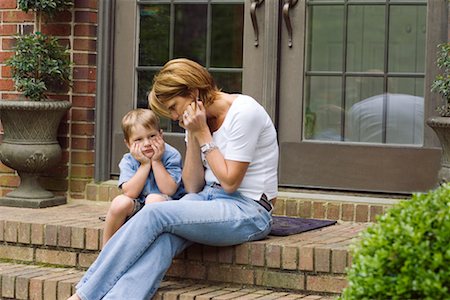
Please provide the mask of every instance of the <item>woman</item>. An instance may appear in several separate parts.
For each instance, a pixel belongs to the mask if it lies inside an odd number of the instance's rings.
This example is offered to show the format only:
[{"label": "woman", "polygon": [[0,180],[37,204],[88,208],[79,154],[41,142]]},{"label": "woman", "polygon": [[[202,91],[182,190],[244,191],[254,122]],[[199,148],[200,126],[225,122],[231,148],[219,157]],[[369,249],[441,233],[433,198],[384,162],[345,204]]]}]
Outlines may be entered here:
[{"label": "woman", "polygon": [[187,147],[182,178],[188,194],[178,201],[166,201],[146,206],[111,238],[77,286],[77,293],[68,299],[149,299],[156,291],[173,258],[193,242],[209,245],[222,246],[234,245],[263,238],[270,232],[272,220],[271,212],[277,192],[278,147],[275,130],[270,118],[261,105],[249,96],[226,94],[217,88],[211,75],[201,65],[186,59],[175,59],[167,63],[155,77],[149,100],[151,108],[157,113],[178,121],[186,130]]}]

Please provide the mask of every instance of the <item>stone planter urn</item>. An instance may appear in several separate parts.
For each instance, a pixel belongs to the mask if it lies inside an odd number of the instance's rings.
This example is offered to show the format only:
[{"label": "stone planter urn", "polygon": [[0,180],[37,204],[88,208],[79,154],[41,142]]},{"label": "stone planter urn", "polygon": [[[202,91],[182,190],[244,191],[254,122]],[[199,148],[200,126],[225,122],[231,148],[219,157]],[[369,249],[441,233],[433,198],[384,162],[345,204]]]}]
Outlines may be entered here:
[{"label": "stone planter urn", "polygon": [[21,180],[19,187],[0,198],[0,205],[5,206],[40,208],[64,204],[67,202],[65,196],[56,196],[41,186],[38,180],[40,174],[47,169],[56,165],[61,159],[61,148],[57,140],[57,132],[61,119],[71,106],[71,102],[65,101],[0,101],[0,118],[4,131],[3,141],[0,147],[0,160],[7,166],[17,171]]},{"label": "stone planter urn", "polygon": [[439,184],[446,182],[450,182],[450,117],[432,117],[427,120],[427,124],[433,129],[437,136],[440,142],[442,148],[441,165],[438,175]]}]

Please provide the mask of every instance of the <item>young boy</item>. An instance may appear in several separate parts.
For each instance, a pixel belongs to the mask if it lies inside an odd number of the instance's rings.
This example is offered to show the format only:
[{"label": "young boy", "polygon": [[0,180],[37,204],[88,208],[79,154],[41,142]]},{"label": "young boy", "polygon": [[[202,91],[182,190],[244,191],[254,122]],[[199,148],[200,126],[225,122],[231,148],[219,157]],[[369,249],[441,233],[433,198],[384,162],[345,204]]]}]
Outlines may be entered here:
[{"label": "young boy", "polygon": [[103,246],[120,227],[146,204],[164,201],[172,198],[177,199],[184,193],[181,183],[182,160],[180,154],[175,148],[164,142],[158,116],[148,109],[133,109],[122,118],[122,127],[125,143],[130,152],[125,154],[119,164],[120,172],[118,185],[124,193],[114,198],[107,214],[103,238]]}]

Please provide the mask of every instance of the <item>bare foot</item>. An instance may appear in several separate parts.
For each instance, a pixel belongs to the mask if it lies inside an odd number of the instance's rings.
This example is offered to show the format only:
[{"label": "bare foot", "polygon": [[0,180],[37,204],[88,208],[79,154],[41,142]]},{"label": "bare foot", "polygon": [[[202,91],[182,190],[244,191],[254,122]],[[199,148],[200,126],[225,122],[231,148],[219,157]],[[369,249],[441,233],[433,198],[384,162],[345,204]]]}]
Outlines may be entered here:
[{"label": "bare foot", "polygon": [[77,294],[73,294],[72,296],[67,299],[68,300],[81,300],[81,299]]}]

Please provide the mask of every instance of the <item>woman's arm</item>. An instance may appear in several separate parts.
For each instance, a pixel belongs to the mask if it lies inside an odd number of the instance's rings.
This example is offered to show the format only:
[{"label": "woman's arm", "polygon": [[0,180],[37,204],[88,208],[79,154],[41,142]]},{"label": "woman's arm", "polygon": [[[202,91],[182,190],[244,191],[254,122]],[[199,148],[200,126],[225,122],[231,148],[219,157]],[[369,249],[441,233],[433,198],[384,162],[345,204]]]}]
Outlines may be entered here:
[{"label": "woman's arm", "polygon": [[196,193],[202,190],[205,183],[204,176],[204,168],[201,160],[200,149],[197,141],[193,135],[187,133],[187,146],[184,167],[183,165],[182,177],[184,185],[186,191],[190,193]]}]

